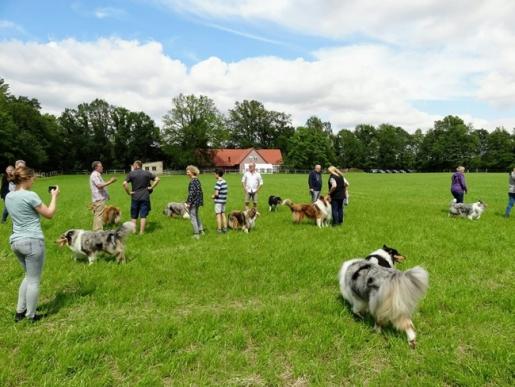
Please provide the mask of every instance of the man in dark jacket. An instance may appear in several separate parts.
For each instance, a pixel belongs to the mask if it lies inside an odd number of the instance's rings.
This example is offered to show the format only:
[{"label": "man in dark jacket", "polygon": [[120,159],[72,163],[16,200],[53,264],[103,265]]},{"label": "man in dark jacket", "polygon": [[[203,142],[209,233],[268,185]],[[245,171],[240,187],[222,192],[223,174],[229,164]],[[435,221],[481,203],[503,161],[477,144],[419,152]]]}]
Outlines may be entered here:
[{"label": "man in dark jacket", "polygon": [[322,182],[321,167],[322,166],[317,164],[311,172],[310,172],[308,180],[310,194],[311,196],[311,201],[314,202],[319,198],[322,187]]}]

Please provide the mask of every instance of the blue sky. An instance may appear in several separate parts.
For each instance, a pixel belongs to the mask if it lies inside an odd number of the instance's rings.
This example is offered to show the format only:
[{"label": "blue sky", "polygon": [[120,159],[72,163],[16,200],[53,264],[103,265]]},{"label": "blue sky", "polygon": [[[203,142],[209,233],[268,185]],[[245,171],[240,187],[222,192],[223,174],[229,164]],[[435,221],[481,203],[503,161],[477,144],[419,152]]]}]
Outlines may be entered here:
[{"label": "blue sky", "polygon": [[[414,129],[429,127],[434,120],[449,114],[461,115],[477,127],[515,126],[515,73],[512,56],[506,52],[494,60],[491,53],[513,46],[515,34],[508,22],[515,13],[514,2],[507,0],[502,12],[484,8],[481,2],[470,0],[469,5],[478,4],[477,10],[458,10],[437,14],[446,3],[441,0],[429,1],[426,7],[407,8],[402,0],[392,1],[386,6],[369,1],[338,3],[329,0],[313,1],[230,0],[76,1],[23,1],[3,0],[0,6],[0,50],[11,53],[15,57],[0,63],[0,74],[11,86],[12,93],[33,93],[47,110],[57,114],[71,103],[81,103],[95,93],[115,104],[129,103],[129,108],[144,110],[150,106],[128,98],[127,94],[142,94],[144,90],[121,84],[105,85],[116,64],[110,63],[110,52],[118,52],[120,78],[130,77],[127,62],[134,62],[145,55],[152,55],[156,62],[173,60],[180,64],[162,74],[169,83],[169,95],[163,90],[140,99],[156,98],[149,113],[158,120],[166,110],[166,104],[177,92],[209,94],[224,112],[234,101],[253,98],[263,101],[267,107],[291,113],[295,123],[302,123],[311,113],[333,122],[333,128],[350,127],[363,122],[376,124],[388,122]],[[53,64],[48,42],[53,43],[77,74],[90,70],[86,58],[99,57],[93,78],[104,79],[104,84],[60,79],[56,68],[66,63]],[[67,89],[68,98],[60,98],[26,75],[35,71],[54,78],[45,78],[61,93]],[[137,76],[159,73],[161,67],[146,63]],[[31,61],[48,65],[48,69],[27,64]],[[103,38],[112,40],[107,49],[100,43]],[[150,49],[149,43],[158,43],[159,50]],[[475,29],[469,34],[461,33],[472,25]],[[124,43],[137,42],[132,48],[126,48]],[[371,3],[377,13],[370,16]],[[500,26],[494,35],[492,25]],[[480,18],[487,13],[492,20]],[[421,26],[432,26],[426,32]]]}]

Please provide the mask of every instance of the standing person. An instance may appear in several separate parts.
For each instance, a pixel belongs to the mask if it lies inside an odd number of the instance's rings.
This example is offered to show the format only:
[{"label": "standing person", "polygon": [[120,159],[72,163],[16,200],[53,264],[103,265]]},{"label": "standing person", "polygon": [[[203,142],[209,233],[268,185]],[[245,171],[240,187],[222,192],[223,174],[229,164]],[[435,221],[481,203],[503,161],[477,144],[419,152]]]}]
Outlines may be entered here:
[{"label": "standing person", "polygon": [[329,192],[331,199],[333,226],[342,225],[344,217],[343,206],[345,197],[345,193],[346,189],[344,180],[343,175],[335,166],[331,166],[327,169],[330,175],[328,184]]},{"label": "standing person", "polygon": [[[132,166],[132,170],[127,176],[123,184],[124,189],[131,197],[131,221],[136,225],[138,217],[140,218],[140,235],[144,234],[146,223],[146,219],[151,209],[150,194],[160,181],[160,179],[149,171],[142,170],[142,163],[140,160],[136,160]],[[128,184],[131,183],[131,190],[129,190]]]},{"label": "standing person", "polygon": [[56,210],[56,204],[59,193],[58,185],[50,191],[51,199],[48,207],[43,203],[38,195],[31,190],[35,176],[33,170],[26,167],[18,167],[14,173],[13,179],[17,189],[6,196],[5,202],[13,223],[13,232],[10,238],[11,248],[16,255],[25,273],[24,277],[19,288],[18,300],[15,317],[16,323],[26,317],[33,322],[38,320],[43,316],[36,314],[41,276],[45,255],[44,237],[40,223],[40,215],[51,220]]},{"label": "standing person", "polygon": [[457,203],[463,203],[464,198],[464,194],[468,191],[464,175],[465,168],[463,166],[459,166],[456,170],[456,172],[452,175],[451,180],[451,192]]},{"label": "standing person", "polygon": [[93,224],[92,231],[98,231],[103,230],[103,215],[106,202],[109,198],[109,196],[106,187],[116,182],[116,178],[112,177],[105,183],[102,177],[103,167],[101,161],[94,161],[92,164],[92,172],[90,176],[90,185],[92,200],[91,208],[93,212]]},{"label": "standing person", "polygon": [[309,189],[311,197],[311,201],[314,202],[319,198],[322,187],[322,184],[321,165],[317,164],[314,168],[309,174],[308,181]]},{"label": "standing person", "polygon": [[350,195],[349,190],[348,188],[350,184],[348,180],[344,177],[343,176],[345,188],[345,193],[344,206],[348,206],[349,205],[349,201]]},{"label": "standing person", "polygon": [[509,198],[508,204],[505,211],[505,217],[507,218],[510,216],[511,210],[515,203],[515,165],[512,169],[511,173],[509,175],[509,188],[508,192]]},{"label": "standing person", "polygon": [[245,192],[245,206],[247,209],[251,200],[255,208],[257,205],[258,197],[258,193],[261,188],[263,184],[263,180],[259,172],[256,171],[256,164],[252,162],[249,166],[249,170],[245,172],[241,180],[244,192]]},{"label": "standing person", "polygon": [[228,191],[228,187],[226,182],[223,178],[224,170],[218,167],[215,171],[216,183],[214,187],[214,192],[213,197],[215,206],[215,210],[217,225],[217,233],[227,233],[227,219],[225,213],[225,205],[227,201]]},{"label": "standing person", "polygon": [[199,215],[199,210],[203,203],[203,193],[200,181],[199,182],[198,176],[200,173],[199,169],[196,166],[190,165],[186,169],[186,175],[190,178],[190,182],[188,188],[188,196],[186,200],[186,204],[189,209],[190,218],[193,229],[193,237],[198,240],[204,233],[203,225]]},{"label": "standing person", "polygon": [[6,167],[5,172],[2,177],[1,188],[1,197],[4,202],[4,207],[2,215],[1,224],[6,223],[7,217],[8,217],[8,213],[7,209],[5,205],[5,198],[8,193],[14,191],[16,187],[13,181],[14,166],[10,165]]}]

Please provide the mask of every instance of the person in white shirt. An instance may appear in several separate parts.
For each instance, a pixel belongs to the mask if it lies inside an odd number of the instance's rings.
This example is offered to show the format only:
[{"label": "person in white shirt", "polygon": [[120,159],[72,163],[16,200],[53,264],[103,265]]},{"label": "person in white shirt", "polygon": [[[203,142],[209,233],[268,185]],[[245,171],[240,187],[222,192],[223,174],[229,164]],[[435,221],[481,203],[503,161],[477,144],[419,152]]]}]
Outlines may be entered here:
[{"label": "person in white shirt", "polygon": [[103,171],[103,164],[99,161],[94,161],[92,164],[93,171],[90,176],[90,186],[92,198],[91,208],[93,213],[93,224],[92,231],[98,231],[103,230],[103,215],[106,203],[109,197],[106,187],[110,185],[116,181],[116,178],[112,177],[105,183],[101,175]]},{"label": "person in white shirt", "polygon": [[259,172],[256,171],[256,167],[255,163],[251,163],[248,170],[244,174],[241,181],[245,195],[245,207],[248,208],[250,202],[252,201],[255,208],[257,205],[258,197],[258,193],[261,188],[263,184],[262,178]]}]

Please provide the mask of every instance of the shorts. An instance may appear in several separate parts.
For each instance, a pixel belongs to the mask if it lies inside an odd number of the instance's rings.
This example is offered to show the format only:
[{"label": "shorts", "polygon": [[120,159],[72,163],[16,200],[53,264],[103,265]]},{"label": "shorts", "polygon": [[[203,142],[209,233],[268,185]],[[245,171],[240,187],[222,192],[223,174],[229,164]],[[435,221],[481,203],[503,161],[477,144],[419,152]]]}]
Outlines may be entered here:
[{"label": "shorts", "polygon": [[245,203],[248,203],[252,201],[253,203],[257,203],[258,201],[258,196],[257,192],[253,192],[253,193],[246,192],[245,195]]},{"label": "shorts", "polygon": [[131,215],[131,219],[137,219],[138,217],[142,218],[146,218],[150,212],[151,208],[150,200],[132,200],[131,203],[131,210],[130,208]]},{"label": "shorts", "polygon": [[218,214],[225,213],[225,203],[215,203],[214,210],[215,208],[215,214]]}]

